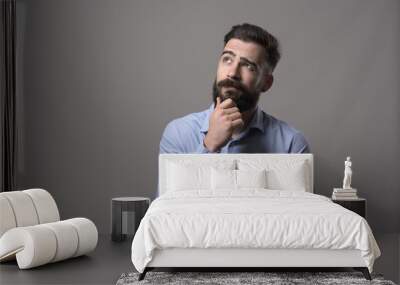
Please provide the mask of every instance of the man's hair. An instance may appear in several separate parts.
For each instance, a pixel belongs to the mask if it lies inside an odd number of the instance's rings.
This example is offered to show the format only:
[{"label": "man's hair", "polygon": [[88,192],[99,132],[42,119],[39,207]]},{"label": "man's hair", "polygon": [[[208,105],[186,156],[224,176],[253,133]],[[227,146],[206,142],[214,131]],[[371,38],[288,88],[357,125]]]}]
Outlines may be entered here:
[{"label": "man's hair", "polygon": [[266,60],[267,66],[268,71],[272,73],[276,66],[281,56],[280,51],[280,46],[278,40],[271,34],[269,32],[258,26],[246,23],[241,24],[233,26],[231,30],[225,35],[224,40],[224,44],[226,45],[228,41],[233,38],[241,40],[247,42],[253,42],[258,44],[264,48],[266,56]]}]

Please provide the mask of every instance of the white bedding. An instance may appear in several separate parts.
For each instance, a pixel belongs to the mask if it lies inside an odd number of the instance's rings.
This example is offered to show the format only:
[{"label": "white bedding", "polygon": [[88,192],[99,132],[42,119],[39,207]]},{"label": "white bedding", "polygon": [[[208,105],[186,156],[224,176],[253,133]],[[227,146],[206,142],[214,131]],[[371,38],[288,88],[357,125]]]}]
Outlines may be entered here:
[{"label": "white bedding", "polygon": [[380,256],[380,252],[369,226],[364,218],[332,202],[326,197],[306,192],[257,189],[243,189],[239,191],[220,190],[216,192],[204,190],[191,190],[175,192],[168,192],[158,198],[153,202],[142,220],[132,243],[132,261],[137,271],[142,272],[148,263],[152,260],[154,249],[177,248],[275,248],[330,249],[359,249],[367,267],[372,272],[374,260]]}]

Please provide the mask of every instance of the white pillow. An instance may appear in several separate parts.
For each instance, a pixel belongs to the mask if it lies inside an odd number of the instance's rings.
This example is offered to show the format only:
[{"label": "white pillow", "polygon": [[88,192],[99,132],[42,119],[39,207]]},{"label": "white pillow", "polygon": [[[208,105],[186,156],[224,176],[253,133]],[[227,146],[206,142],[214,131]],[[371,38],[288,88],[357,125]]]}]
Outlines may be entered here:
[{"label": "white pillow", "polygon": [[307,160],[270,160],[266,161],[254,159],[241,159],[237,161],[239,170],[257,170],[266,169],[266,175],[267,187],[265,188],[276,190],[282,190],[305,191],[311,187],[310,183],[310,169]]},{"label": "white pillow", "polygon": [[308,187],[308,183],[307,178],[305,174],[305,163],[295,165],[291,168],[284,170],[276,169],[272,169],[267,172],[267,178],[268,184],[266,188],[276,190],[284,190],[303,191],[305,192]]},{"label": "white pillow", "polygon": [[213,190],[224,189],[228,189],[232,190],[236,189],[236,171],[234,170],[228,170],[212,168],[211,171],[211,189]]},{"label": "white pillow", "polygon": [[262,170],[236,170],[237,182],[237,187],[238,189],[243,188],[267,188],[267,173],[265,169],[260,169]]},{"label": "white pillow", "polygon": [[234,190],[239,190],[242,188],[266,188],[266,172],[264,169],[260,170],[228,170],[218,169],[212,168],[211,173],[211,190],[227,189]]},{"label": "white pillow", "polygon": [[203,189],[211,190],[211,168],[222,169],[235,169],[235,161],[233,160],[228,161],[224,160],[207,161],[183,160],[179,160],[177,161],[169,161],[167,165],[167,177],[166,181],[167,191],[180,191],[198,189]]}]

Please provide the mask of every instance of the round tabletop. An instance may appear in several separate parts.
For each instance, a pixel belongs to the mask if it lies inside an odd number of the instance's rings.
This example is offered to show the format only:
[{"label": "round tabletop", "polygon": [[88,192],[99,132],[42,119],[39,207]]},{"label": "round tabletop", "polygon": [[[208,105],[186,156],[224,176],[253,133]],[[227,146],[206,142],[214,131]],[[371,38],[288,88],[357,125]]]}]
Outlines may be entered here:
[{"label": "round tabletop", "polygon": [[144,197],[114,197],[116,198],[112,198],[112,201],[124,202],[128,202],[143,201],[150,201],[150,198]]}]

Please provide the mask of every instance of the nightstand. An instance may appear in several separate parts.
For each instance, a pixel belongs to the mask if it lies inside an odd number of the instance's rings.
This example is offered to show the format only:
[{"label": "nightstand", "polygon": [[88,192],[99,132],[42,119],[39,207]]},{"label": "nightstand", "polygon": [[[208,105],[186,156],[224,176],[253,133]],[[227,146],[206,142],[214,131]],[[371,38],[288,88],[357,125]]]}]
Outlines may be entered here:
[{"label": "nightstand", "polygon": [[364,218],[366,218],[366,199],[362,198],[356,198],[358,199],[350,200],[340,200],[332,199],[333,202],[338,204],[345,208],[354,212],[358,214]]},{"label": "nightstand", "polygon": [[144,216],[150,204],[150,199],[146,197],[119,197],[117,198],[113,198],[111,202],[111,236],[113,241],[122,241],[127,240],[127,238],[130,242],[139,226],[140,222]]}]

